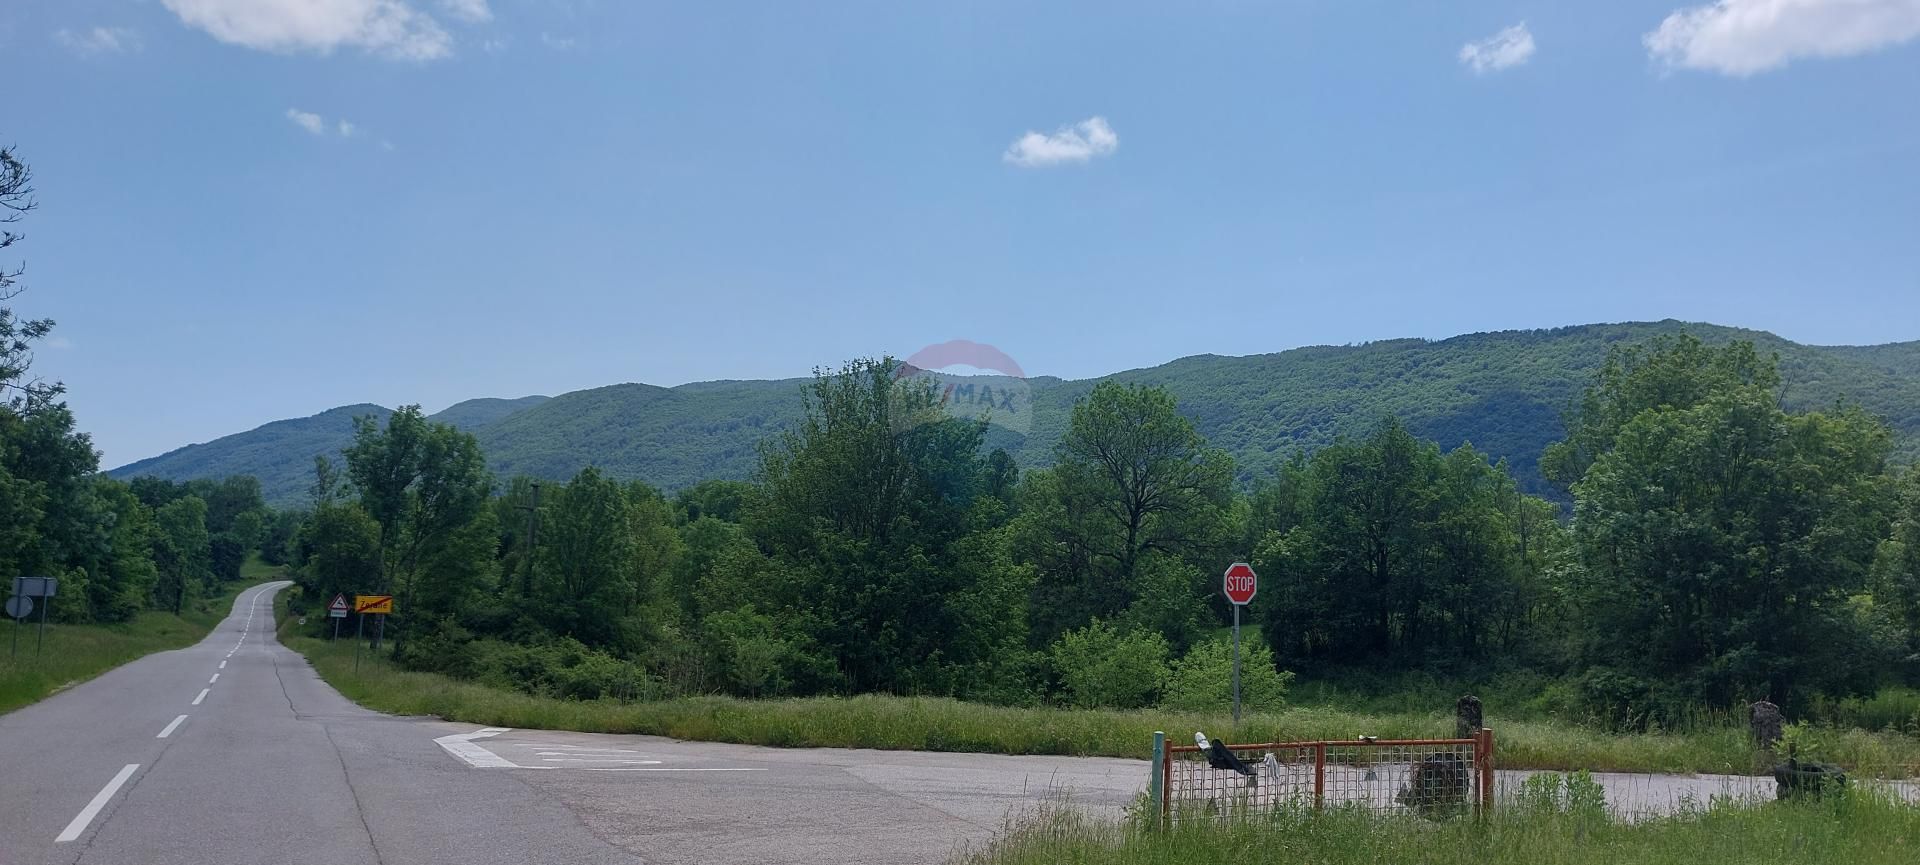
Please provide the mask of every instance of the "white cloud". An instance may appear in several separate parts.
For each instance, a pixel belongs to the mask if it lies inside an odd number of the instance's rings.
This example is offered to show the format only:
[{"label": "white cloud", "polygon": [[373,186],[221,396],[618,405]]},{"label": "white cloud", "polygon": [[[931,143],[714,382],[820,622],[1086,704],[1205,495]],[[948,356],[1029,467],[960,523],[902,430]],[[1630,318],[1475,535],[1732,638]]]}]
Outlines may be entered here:
[{"label": "white cloud", "polygon": [[1118,148],[1118,137],[1103,117],[1096,116],[1075,124],[1065,126],[1050,134],[1029,131],[1016,140],[1003,154],[1003,161],[1023,167],[1043,167],[1067,163],[1084,163],[1097,156],[1107,156]]},{"label": "white cloud", "polygon": [[1505,28],[1485,39],[1463,45],[1458,52],[1458,60],[1478,74],[1503,70],[1526,63],[1536,51],[1535,42],[1525,22]]},{"label": "white cloud", "polygon": [[490,21],[493,16],[488,4],[487,0],[440,0],[440,4],[447,12],[455,17],[469,22],[478,23]]},{"label": "white cloud", "polygon": [[577,40],[570,37],[557,37],[543,31],[540,38],[543,44],[552,49],[560,51],[568,51],[576,46]]},{"label": "white cloud", "polygon": [[261,50],[288,53],[306,51],[325,54],[344,45],[395,58],[422,61],[449,56],[453,38],[430,16],[417,10],[403,0],[162,0],[184,23],[203,30],[223,42]]},{"label": "white cloud", "polygon": [[333,134],[343,138],[350,138],[363,133],[362,129],[356,124],[344,118],[340,118],[330,123],[326,118],[316,113],[304,111],[296,108],[288,108],[283,114],[288,120],[312,135],[324,137]]},{"label": "white cloud", "polygon": [[1720,0],[1716,3],[1676,10],[1642,38],[1651,58],[1667,66],[1706,70],[1742,77],[1779,67],[1800,57],[1838,57],[1862,54],[1920,37],[1920,0]]},{"label": "white cloud", "polygon": [[97,26],[81,32],[75,32],[65,28],[55,31],[54,36],[55,42],[77,55],[83,57],[91,57],[105,54],[138,51],[142,45],[136,32],[127,28]]},{"label": "white cloud", "polygon": [[326,131],[325,123],[322,117],[316,114],[289,107],[285,113],[287,119],[314,135],[324,135]]},{"label": "white cloud", "polygon": [[69,339],[63,336],[57,335],[50,335],[45,339],[44,344],[49,348],[56,350],[69,350],[74,348],[74,343]]}]

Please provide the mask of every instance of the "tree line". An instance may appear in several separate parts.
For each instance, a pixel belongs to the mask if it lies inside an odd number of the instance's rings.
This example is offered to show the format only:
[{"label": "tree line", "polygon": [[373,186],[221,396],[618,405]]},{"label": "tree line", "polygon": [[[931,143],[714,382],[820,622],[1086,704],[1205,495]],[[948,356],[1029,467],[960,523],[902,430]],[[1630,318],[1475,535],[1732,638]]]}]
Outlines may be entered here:
[{"label": "tree line", "polygon": [[950,417],[932,388],[890,359],[859,360],[813,378],[798,425],[764,444],[752,482],[706,481],[670,495],[587,468],[562,485],[517,477],[498,487],[472,437],[405,407],[382,424],[363,419],[341,465],[318,461],[313,502],[289,554],[312,598],[354,591],[391,591],[402,605],[391,626],[400,663],[540,692],[619,698],[717,692],[753,696],[879,692],[947,695],[990,702],[1133,706],[1224,700],[1227,658],[1219,572],[1232,560],[1250,560],[1264,577],[1250,616],[1259,633],[1249,666],[1265,700],[1277,701],[1293,672],[1328,677],[1352,669],[1540,670],[1562,677],[1592,714],[1631,724],[1764,697],[1783,703],[1913,681],[1920,670],[1920,482],[1892,467],[1887,425],[1855,408],[1793,413],[1781,407],[1775,362],[1743,342],[1716,349],[1682,336],[1616,351],[1568,418],[1568,438],[1550,450],[1541,468],[1572,497],[1572,509],[1520,492],[1509,469],[1465,445],[1447,452],[1385,417],[1371,433],[1287,458],[1278,470],[1243,487],[1227,454],[1207,444],[1166,389],[1103,382],[1075,406],[1051,467],[1023,472],[985,443],[986,420]]},{"label": "tree line", "polygon": [[[90,437],[78,430],[61,383],[44,381],[32,373],[34,346],[53,332],[53,320],[19,316],[9,303],[23,292],[24,265],[0,265],[0,578],[9,586],[14,576],[48,576],[60,579],[57,598],[46,608],[51,622],[121,623],[150,608],[178,612],[193,601],[219,594],[223,583],[240,579],[240,566],[255,549],[281,550],[299,525],[295,514],[277,516],[264,505],[258,485],[250,476],[176,484],[148,477],[125,483],[102,475]],[[25,239],[12,228],[36,207],[31,169],[9,148],[0,148],[0,251]]]}]

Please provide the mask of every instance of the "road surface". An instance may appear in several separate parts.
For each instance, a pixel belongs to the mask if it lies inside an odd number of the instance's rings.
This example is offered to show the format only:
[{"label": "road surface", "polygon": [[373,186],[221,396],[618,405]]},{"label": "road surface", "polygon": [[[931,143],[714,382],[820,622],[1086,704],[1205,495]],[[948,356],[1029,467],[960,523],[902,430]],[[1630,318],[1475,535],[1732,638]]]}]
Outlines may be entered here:
[{"label": "road surface", "polygon": [[[929,863],[994,839],[1010,817],[1053,801],[1115,816],[1146,787],[1147,761],[761,747],[681,742],[654,737],[511,730],[384,715],[358,708],[320,680],[303,658],[276,643],[272,631],[273,582],[242,593],[231,615],[195,647],[148,656],[42,702],[0,717],[0,865],[280,865],[707,863]],[[1766,797],[1770,781],[1711,776],[1596,775],[1619,814],[1639,817],[1717,796]],[[1501,772],[1499,786],[1511,790],[1530,772]],[[1903,784],[1903,793],[1920,801],[1920,789]]]},{"label": "road surface", "polygon": [[993,838],[1010,812],[1065,794],[1087,806],[1114,811],[1145,785],[1144,761],[763,748],[675,742],[658,738],[522,731],[479,734],[477,726],[383,715],[357,707],[320,680],[304,659],[273,640],[272,596],[285,582],[244,591],[230,616],[195,647],[151,655],[0,719],[0,865],[250,865],[312,863],[319,865],[690,863],[807,862],[923,863],[944,861],[959,847]]}]

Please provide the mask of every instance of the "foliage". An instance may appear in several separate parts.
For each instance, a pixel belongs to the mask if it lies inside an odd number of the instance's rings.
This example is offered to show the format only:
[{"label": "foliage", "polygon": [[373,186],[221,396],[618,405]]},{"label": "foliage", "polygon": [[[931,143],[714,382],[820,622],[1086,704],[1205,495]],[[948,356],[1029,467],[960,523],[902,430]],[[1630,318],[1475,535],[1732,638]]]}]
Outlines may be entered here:
[{"label": "foliage", "polygon": [[[344,451],[347,473],[358,496],[358,505],[377,526],[376,562],[372,590],[396,593],[396,651],[403,650],[409,629],[433,611],[414,607],[424,565],[438,565],[434,573],[444,579],[449,566],[476,581],[493,552],[463,530],[481,513],[493,484],[474,437],[449,425],[428,421],[416,406],[406,406],[387,417],[384,427],[371,417],[356,418],[355,443]],[[468,561],[455,564],[447,560],[459,551]]]},{"label": "foliage", "polygon": [[1788,860],[1805,865],[1896,865],[1913,859],[1913,838],[1920,837],[1920,809],[1882,797],[1859,797],[1829,803],[1780,807],[1729,801],[1701,804],[1668,818],[1627,822],[1593,816],[1588,809],[1568,813],[1540,808],[1499,809],[1485,819],[1433,822],[1348,810],[1282,812],[1271,819],[1232,822],[1184,821],[1166,831],[1101,819],[1061,806],[1052,806],[1015,823],[1004,839],[951,860],[957,865],[1040,865],[1044,863],[1181,863],[1185,865],[1235,865],[1281,861],[1311,862],[1320,865],[1372,865],[1376,863],[1422,863],[1428,865],[1692,865],[1696,863]]},{"label": "foliage", "polygon": [[[1195,644],[1185,655],[1173,663],[1161,705],[1171,709],[1190,712],[1218,711],[1224,706],[1231,706],[1233,698],[1232,681],[1233,647],[1230,639],[1217,638]],[[1284,705],[1287,687],[1294,677],[1293,673],[1277,670],[1272,653],[1263,642],[1249,641],[1241,647],[1241,702],[1244,711],[1270,712],[1279,710]]]},{"label": "foliage", "polygon": [[1051,650],[1051,662],[1069,704],[1079,708],[1139,708],[1153,704],[1168,676],[1169,645],[1159,634],[1145,631],[1120,631],[1096,618],[1085,627],[1063,633]]},{"label": "foliage", "polygon": [[1262,572],[1288,576],[1262,595],[1265,637],[1290,662],[1389,656],[1415,666],[1446,659],[1482,657],[1520,644],[1546,601],[1545,571],[1560,534],[1551,504],[1522,495],[1509,475],[1467,444],[1446,455],[1435,444],[1419,442],[1398,420],[1386,419],[1366,438],[1340,441],[1283,467],[1276,479],[1257,494],[1249,534],[1256,538],[1252,563]]},{"label": "foliage", "polygon": [[1561,815],[1575,817],[1596,823],[1606,820],[1608,816],[1604,788],[1596,782],[1588,771],[1583,769],[1572,773],[1544,772],[1527,777],[1512,800],[1511,806],[1528,815]]},{"label": "foliage", "polygon": [[[635,702],[564,700],[435,673],[405,670],[381,656],[363,656],[358,669],[351,644],[283,633],[283,641],[308,657],[324,680],[350,698],[378,711],[500,726],[668,736],[676,739],[790,747],[822,747],[1139,758],[1155,730],[1214,730],[1232,727],[1228,712],[1184,713],[1164,709],[1124,710],[997,706],[940,698],[876,695],[763,699],[697,696]],[[1509,768],[1644,772],[1737,772],[1752,769],[1752,750],[1745,729],[1727,724],[1683,732],[1616,734],[1562,722],[1502,720],[1496,733],[1501,765]],[[1391,738],[1435,738],[1453,734],[1450,713],[1369,714],[1323,708],[1294,707],[1273,713],[1249,713],[1238,727],[1244,741],[1306,741],[1350,739],[1360,734]],[[1920,741],[1904,735],[1817,730],[1827,754],[1844,765],[1920,766]]]},{"label": "foliage", "polygon": [[1572,531],[1579,562],[1570,586],[1585,631],[1583,651],[1591,676],[1612,675],[1607,689],[1658,715],[1695,700],[1723,706],[1767,697],[1785,705],[1819,691],[1870,686],[1875,652],[1848,598],[1866,587],[1874,552],[1889,531],[1884,506],[1888,434],[1883,424],[1856,410],[1791,415],[1778,404],[1771,364],[1753,358],[1750,345],[1712,350],[1686,340],[1656,350],[1616,379],[1603,378],[1582,413],[1600,413],[1618,432],[1595,437],[1591,466],[1574,488],[1577,502]]}]

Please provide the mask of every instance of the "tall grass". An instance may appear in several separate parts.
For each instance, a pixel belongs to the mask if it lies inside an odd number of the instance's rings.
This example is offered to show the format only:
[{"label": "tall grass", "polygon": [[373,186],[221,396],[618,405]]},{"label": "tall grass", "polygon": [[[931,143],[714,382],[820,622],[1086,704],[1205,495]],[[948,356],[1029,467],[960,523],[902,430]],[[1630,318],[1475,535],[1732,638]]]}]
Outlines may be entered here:
[{"label": "tall grass", "polygon": [[1627,824],[1582,815],[1523,810],[1497,810],[1485,820],[1459,819],[1443,822],[1342,811],[1286,814],[1228,825],[1196,821],[1162,831],[1093,818],[1057,805],[1013,826],[1005,838],[979,851],[956,856],[954,865],[1053,865],[1057,863],[1112,863],[1118,865],[1237,865],[1241,863],[1304,862],[1319,865],[1380,865],[1384,863],[1421,863],[1425,865],[1697,865],[1721,862],[1790,862],[1799,865],[1907,865],[1920,860],[1920,809],[1869,796],[1848,796],[1825,802],[1757,805],[1720,804],[1666,818]]},{"label": "tall grass", "polygon": [[[255,569],[253,575],[229,586],[219,597],[196,600],[179,616],[169,612],[145,611],[129,622],[110,625],[47,624],[44,645],[36,654],[37,621],[20,625],[0,619],[0,714],[39,700],[150,653],[189,646],[199,641],[230,612],[235,597],[244,589],[278,573],[275,569]],[[19,643],[17,656],[11,650],[17,632]]]},{"label": "tall grass", "polygon": [[[435,674],[400,670],[385,658],[363,655],[356,672],[353,640],[334,642],[300,635],[283,626],[281,641],[306,655],[326,681],[354,701],[380,711],[510,727],[660,735],[679,739],[787,747],[837,747],[1040,755],[1145,757],[1154,731],[1164,730],[1183,738],[1196,729],[1241,742],[1340,739],[1369,735],[1390,738],[1425,738],[1452,735],[1452,719],[1444,713],[1369,714],[1326,708],[1295,708],[1246,716],[1236,732],[1227,714],[999,707],[939,698],[880,696],[746,700],[722,697],[691,697],[651,702],[585,701],[535,696]],[[1505,721],[1496,716],[1492,720],[1501,767],[1597,771],[1749,773],[1759,767],[1742,730],[1724,727],[1665,734],[1612,734],[1552,721]],[[1847,765],[1920,764],[1920,739],[1896,735],[1819,730],[1823,758]]]}]

